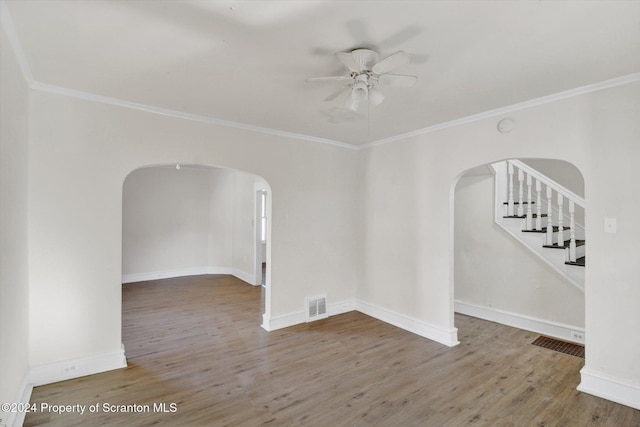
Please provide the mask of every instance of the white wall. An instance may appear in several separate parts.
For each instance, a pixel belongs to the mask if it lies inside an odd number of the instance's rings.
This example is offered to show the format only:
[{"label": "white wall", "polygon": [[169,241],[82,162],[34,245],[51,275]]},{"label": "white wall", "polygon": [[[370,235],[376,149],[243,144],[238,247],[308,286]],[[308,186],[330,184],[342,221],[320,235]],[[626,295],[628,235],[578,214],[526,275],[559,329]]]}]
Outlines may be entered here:
[{"label": "white wall", "polygon": [[454,296],[456,301],[493,311],[507,312],[534,319],[541,323],[578,330],[584,328],[584,293],[544,263],[494,222],[494,176],[488,171],[483,175],[463,175],[455,187],[454,248]]},{"label": "white wall", "polygon": [[553,180],[561,184],[566,188],[579,196],[584,197],[584,179],[579,170],[569,163],[561,160],[541,159],[518,159],[520,160]]},{"label": "white wall", "polygon": [[228,167],[264,177],[271,189],[271,215],[270,286],[267,290],[266,323],[303,311],[304,297],[326,292],[330,302],[354,299],[356,278],[355,203],[352,196],[356,189],[355,151],[332,146],[216,125],[185,120],[38,91],[32,93],[32,113],[30,193],[31,200],[29,245],[31,266],[31,296],[30,361],[32,365],[113,352],[120,350],[121,330],[122,186],[126,176],[141,166],[176,163]]},{"label": "white wall", "polygon": [[208,257],[206,265],[215,271],[219,269],[232,269],[233,265],[232,253],[234,241],[233,225],[235,208],[234,201],[235,196],[234,181],[236,172],[228,169],[216,169],[208,169],[209,174],[208,179],[210,183],[211,192],[208,196],[209,204],[209,211],[210,219],[207,232],[208,236]]},{"label": "white wall", "polygon": [[[637,243],[640,236],[640,223],[637,219],[637,214],[640,210],[640,187],[635,184],[640,156],[640,82],[595,94],[590,100],[583,124],[588,130],[585,149],[588,159],[584,170],[587,211],[586,225],[588,243],[587,247],[586,292],[586,364],[583,370],[583,383],[586,375],[590,384],[581,385],[582,389],[610,399],[599,384],[620,381],[635,387],[634,402],[626,402],[640,410],[640,336],[637,332],[640,327],[640,271],[637,260]],[[617,234],[604,233],[604,218],[617,218]],[[611,395],[615,395],[615,390],[607,390]]]},{"label": "white wall", "polygon": [[[511,112],[517,126],[511,133],[503,134],[496,131],[496,124],[502,117],[488,118],[374,147],[362,152],[361,163],[365,212],[363,227],[364,243],[361,258],[363,275],[357,297],[367,302],[446,330],[453,327],[453,184],[464,171],[478,165],[508,158],[553,158],[571,162],[584,173],[587,205],[586,227],[588,236],[585,305],[585,318],[587,355],[583,378],[592,377],[614,385],[612,395],[621,389],[635,396],[640,396],[640,339],[635,332],[640,326],[640,288],[637,284],[640,275],[635,258],[640,225],[634,218],[640,209],[640,195],[637,186],[620,184],[633,182],[640,153],[640,83],[633,83]],[[605,234],[602,222],[606,216],[618,218],[618,234]]]},{"label": "white wall", "polygon": [[[256,252],[256,231],[255,227],[256,215],[256,192],[255,187],[256,181],[256,177],[252,175],[237,171],[234,175],[233,192],[234,198],[233,213],[233,243],[232,254],[233,270],[238,277],[245,277],[245,280],[255,284],[255,272],[256,263],[255,256],[259,256],[261,251]],[[252,276],[254,280],[249,280]]]},{"label": "white wall", "polygon": [[[4,31],[0,31],[0,106],[0,319],[0,402],[19,402],[27,378],[29,353],[28,342],[28,318],[29,314],[28,289],[27,214],[28,210],[28,129],[29,95],[26,83],[22,76]],[[0,425],[13,420],[16,414],[0,412]]]},{"label": "white wall", "polygon": [[255,284],[255,187],[259,181],[265,187],[264,181],[254,175],[230,169],[204,167],[196,165],[181,165],[180,170],[173,165],[154,167],[146,167],[134,171],[126,178],[123,189],[123,281],[128,282],[197,274],[233,274],[250,283]]},{"label": "white wall", "polygon": [[[132,172],[125,181],[123,188],[123,231],[122,268],[123,276],[147,277],[157,271],[159,277],[165,277],[173,272],[206,271],[207,267],[231,267],[230,251],[232,246],[230,220],[233,212],[232,197],[233,193],[222,188],[218,192],[214,182],[214,170],[184,166],[179,170],[170,166],[143,168]],[[227,227],[215,227],[214,212],[218,218],[226,221]]]}]

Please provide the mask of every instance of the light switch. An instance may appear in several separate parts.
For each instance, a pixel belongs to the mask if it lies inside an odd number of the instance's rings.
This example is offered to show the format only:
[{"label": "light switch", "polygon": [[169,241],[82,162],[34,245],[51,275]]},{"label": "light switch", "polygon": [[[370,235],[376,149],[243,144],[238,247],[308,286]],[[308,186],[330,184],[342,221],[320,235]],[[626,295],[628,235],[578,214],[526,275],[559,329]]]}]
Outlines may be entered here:
[{"label": "light switch", "polygon": [[617,233],[617,219],[615,218],[605,218],[604,221],[604,231],[607,233]]}]

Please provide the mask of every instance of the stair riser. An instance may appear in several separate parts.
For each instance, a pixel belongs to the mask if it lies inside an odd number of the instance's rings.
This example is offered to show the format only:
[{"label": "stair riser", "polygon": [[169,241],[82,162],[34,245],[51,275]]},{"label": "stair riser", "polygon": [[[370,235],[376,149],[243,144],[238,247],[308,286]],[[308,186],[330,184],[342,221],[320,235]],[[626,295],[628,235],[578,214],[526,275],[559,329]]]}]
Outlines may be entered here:
[{"label": "stair riser", "polygon": [[[583,245],[583,246],[576,247],[576,258],[580,258],[585,256],[586,254],[586,246]],[[567,257],[567,260],[569,260],[569,248],[565,249]]]},{"label": "stair riser", "polygon": [[[542,227],[542,231],[535,230],[535,225],[532,230],[526,230],[523,222],[522,229],[523,232],[536,232],[542,234],[540,235],[546,234],[546,226]],[[580,230],[576,230],[575,236],[576,240],[585,240],[584,233]],[[571,230],[567,229],[563,231],[563,236],[566,241],[570,238],[570,231]],[[555,231],[551,233],[553,234],[554,242],[557,242],[559,231]]]},{"label": "stair riser", "polygon": [[[578,225],[575,229],[576,239],[583,240],[585,239],[584,230]],[[527,230],[526,224],[526,219],[522,218],[504,218],[511,220],[520,220],[522,225],[522,231]],[[541,218],[541,224],[542,228],[546,233],[547,221],[547,216]],[[531,227],[529,231],[535,230],[536,224],[536,218],[533,218],[531,222]],[[564,220],[563,227],[569,227],[569,219],[565,217]],[[553,225],[557,227],[557,218],[554,217]],[[565,230],[565,234],[567,234],[567,239],[569,235],[569,230]]]}]

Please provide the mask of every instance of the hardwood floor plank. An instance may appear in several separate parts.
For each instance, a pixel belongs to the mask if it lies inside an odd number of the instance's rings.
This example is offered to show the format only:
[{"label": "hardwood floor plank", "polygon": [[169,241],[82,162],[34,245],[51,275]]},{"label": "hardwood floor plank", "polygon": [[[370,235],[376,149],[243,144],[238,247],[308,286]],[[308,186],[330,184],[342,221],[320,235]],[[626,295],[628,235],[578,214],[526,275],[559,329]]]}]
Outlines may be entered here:
[{"label": "hardwood floor plank", "polygon": [[123,338],[129,364],[127,368],[34,388],[31,402],[37,404],[80,404],[139,405],[153,409],[153,404],[175,404],[176,412],[105,412],[77,414],[28,413],[24,426],[372,426],[450,426],[471,425],[494,426],[640,426],[640,411],[576,391],[583,359],[531,345],[536,334],[462,315],[455,315],[461,345],[450,348],[355,312],[267,333],[260,326],[264,296],[262,287],[254,287],[229,276],[212,274],[123,285]]}]

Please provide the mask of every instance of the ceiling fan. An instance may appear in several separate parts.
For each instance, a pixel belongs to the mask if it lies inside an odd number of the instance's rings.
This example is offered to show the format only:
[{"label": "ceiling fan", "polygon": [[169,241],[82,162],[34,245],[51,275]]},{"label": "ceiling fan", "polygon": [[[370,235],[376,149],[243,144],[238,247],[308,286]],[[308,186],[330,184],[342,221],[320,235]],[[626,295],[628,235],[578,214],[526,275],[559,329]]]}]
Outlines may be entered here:
[{"label": "ceiling fan", "polygon": [[309,78],[307,81],[343,81],[348,83],[323,100],[330,101],[335,99],[341,95],[350,91],[350,95],[345,102],[345,106],[355,112],[364,102],[372,106],[377,106],[384,100],[384,96],[377,86],[379,84],[400,87],[413,87],[417,81],[417,76],[388,73],[394,69],[409,63],[409,57],[404,51],[399,51],[381,60],[375,51],[361,48],[346,52],[339,52],[335,54],[345,67],[350,71],[350,75]]}]

